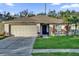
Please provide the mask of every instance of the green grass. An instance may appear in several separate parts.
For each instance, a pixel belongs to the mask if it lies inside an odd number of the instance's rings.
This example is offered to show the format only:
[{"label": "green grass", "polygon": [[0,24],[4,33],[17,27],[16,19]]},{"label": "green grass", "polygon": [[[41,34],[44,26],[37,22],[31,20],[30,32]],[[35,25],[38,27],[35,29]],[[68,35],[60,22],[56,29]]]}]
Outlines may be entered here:
[{"label": "green grass", "polygon": [[62,52],[58,52],[56,53],[32,53],[33,56],[79,56],[79,53],[74,53]]},{"label": "green grass", "polygon": [[33,48],[36,49],[44,49],[42,48],[46,49],[57,48],[79,48],[79,36],[52,36],[48,38],[37,38],[36,40]]}]

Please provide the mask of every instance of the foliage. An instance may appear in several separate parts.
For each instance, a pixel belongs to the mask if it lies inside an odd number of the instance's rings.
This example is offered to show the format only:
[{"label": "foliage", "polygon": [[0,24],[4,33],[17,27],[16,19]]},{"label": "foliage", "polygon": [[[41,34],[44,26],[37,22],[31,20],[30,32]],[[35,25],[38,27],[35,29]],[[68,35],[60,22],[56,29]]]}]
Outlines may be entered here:
[{"label": "foliage", "polygon": [[44,13],[39,13],[36,15],[47,15]]},{"label": "foliage", "polygon": [[28,14],[28,10],[24,10],[20,12],[20,17],[27,16]]},{"label": "foliage", "polygon": [[56,17],[57,15],[55,10],[51,11],[49,11],[48,14],[48,16],[52,17]]},{"label": "foliage", "polygon": [[77,25],[78,22],[79,24],[79,18],[76,16],[72,16],[68,18],[68,21],[71,23],[75,24],[75,28],[74,35],[76,35]]},{"label": "foliage", "polygon": [[[67,22],[72,22],[73,21],[72,18],[73,16],[79,17],[79,12],[78,12],[74,10],[71,11],[69,10],[62,11],[62,10],[58,12],[55,11],[57,10],[51,10],[50,12],[49,10],[47,14],[46,14],[43,12],[38,13],[37,15],[47,15],[51,17],[58,18],[60,18]],[[34,16],[36,15],[32,12],[31,12],[27,9],[25,10],[24,10],[16,14],[12,15],[10,14],[12,13],[4,11],[4,13],[2,15],[0,12],[0,19],[7,20],[11,20],[18,17],[23,17],[27,16],[28,17]],[[70,17],[71,19],[72,20],[69,19]],[[75,20],[74,22],[76,22]],[[74,17],[74,18],[75,18],[76,17]]]},{"label": "foliage", "polygon": [[4,36],[6,34],[4,32],[0,32],[0,36]]},{"label": "foliage", "polygon": [[3,20],[11,20],[15,18],[9,13],[11,12],[4,12],[3,16]]},{"label": "foliage", "polygon": [[28,15],[28,17],[31,17],[36,15],[32,13],[34,12],[30,12]]}]

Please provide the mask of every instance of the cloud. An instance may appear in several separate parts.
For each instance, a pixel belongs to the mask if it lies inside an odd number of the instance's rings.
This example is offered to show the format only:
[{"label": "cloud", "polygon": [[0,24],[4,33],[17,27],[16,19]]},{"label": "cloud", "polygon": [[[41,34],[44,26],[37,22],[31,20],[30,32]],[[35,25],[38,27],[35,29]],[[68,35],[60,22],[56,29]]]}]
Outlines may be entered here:
[{"label": "cloud", "polygon": [[13,3],[5,3],[5,5],[11,6],[15,6],[14,5]]},{"label": "cloud", "polygon": [[13,15],[16,13],[12,12],[9,14]]},{"label": "cloud", "polygon": [[60,5],[62,3],[51,3],[51,5]]},{"label": "cloud", "polygon": [[64,5],[60,8],[62,9],[73,8],[77,7],[78,8],[79,8],[79,4],[70,4],[68,5]]}]

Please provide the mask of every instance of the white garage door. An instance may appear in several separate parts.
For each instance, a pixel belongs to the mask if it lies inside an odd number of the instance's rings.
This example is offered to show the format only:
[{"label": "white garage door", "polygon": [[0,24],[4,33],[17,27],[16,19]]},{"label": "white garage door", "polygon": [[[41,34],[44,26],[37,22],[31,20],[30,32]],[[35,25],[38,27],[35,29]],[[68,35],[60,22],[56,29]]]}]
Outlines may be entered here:
[{"label": "white garage door", "polygon": [[15,36],[26,37],[37,36],[37,29],[36,25],[11,25],[11,34]]}]

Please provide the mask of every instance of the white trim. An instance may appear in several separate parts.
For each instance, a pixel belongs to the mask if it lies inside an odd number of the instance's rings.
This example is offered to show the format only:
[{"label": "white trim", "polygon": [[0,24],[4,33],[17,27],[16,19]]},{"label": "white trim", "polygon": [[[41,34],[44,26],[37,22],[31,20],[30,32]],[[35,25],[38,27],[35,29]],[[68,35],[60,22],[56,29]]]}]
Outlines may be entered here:
[{"label": "white trim", "polygon": [[53,31],[53,24],[49,24],[49,35],[52,35],[53,34],[52,29]]},{"label": "white trim", "polygon": [[9,25],[11,24],[4,24],[4,31],[6,36],[9,36],[10,32],[9,29],[10,31]]}]

